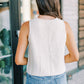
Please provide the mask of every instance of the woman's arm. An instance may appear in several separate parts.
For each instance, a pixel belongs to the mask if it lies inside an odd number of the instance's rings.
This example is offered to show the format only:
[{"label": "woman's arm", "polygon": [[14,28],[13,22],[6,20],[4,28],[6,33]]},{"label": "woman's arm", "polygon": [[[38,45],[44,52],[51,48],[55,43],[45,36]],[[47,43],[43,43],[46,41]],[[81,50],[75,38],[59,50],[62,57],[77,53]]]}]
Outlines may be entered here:
[{"label": "woman's arm", "polygon": [[29,25],[28,27],[29,23],[30,22],[26,22],[22,24],[19,35],[18,43],[15,56],[15,61],[16,65],[27,65],[28,59],[29,58],[24,57],[26,49],[28,45],[28,39],[29,29]]},{"label": "woman's arm", "polygon": [[65,27],[67,36],[66,43],[66,45],[69,51],[69,54],[65,56],[65,63],[69,63],[74,62],[79,60],[79,54],[75,40],[73,32],[70,26],[66,21],[65,24],[66,29]]},{"label": "woman's arm", "polygon": [[68,54],[63,58],[65,59],[65,63],[70,63],[78,61],[78,59],[73,59],[71,55],[70,57],[70,54]]}]

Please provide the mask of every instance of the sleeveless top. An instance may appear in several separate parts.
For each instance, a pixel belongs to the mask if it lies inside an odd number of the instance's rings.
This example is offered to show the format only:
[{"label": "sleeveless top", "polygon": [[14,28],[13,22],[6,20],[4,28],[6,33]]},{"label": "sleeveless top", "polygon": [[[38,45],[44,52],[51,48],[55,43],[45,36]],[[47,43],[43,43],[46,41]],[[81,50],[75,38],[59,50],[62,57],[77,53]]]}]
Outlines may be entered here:
[{"label": "sleeveless top", "polygon": [[65,49],[66,35],[65,25],[64,21],[58,18],[52,19],[54,20],[43,19],[36,17],[30,20],[29,21],[29,33],[28,42],[29,40],[28,49],[28,58],[27,69],[27,73],[32,74],[30,75],[41,76],[49,76],[58,75],[64,73],[66,69],[65,65],[64,54]]}]

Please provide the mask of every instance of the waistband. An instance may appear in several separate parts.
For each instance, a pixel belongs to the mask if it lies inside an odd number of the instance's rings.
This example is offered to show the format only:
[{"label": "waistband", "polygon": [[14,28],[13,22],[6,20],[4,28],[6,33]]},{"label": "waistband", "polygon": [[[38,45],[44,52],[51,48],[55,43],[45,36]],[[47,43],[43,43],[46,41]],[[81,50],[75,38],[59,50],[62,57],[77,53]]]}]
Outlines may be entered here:
[{"label": "waistband", "polygon": [[66,72],[63,73],[58,75],[48,76],[38,76],[32,75],[28,73],[25,74],[27,74],[27,78],[40,79],[41,80],[48,79],[52,79],[61,77],[67,74],[66,73]]}]

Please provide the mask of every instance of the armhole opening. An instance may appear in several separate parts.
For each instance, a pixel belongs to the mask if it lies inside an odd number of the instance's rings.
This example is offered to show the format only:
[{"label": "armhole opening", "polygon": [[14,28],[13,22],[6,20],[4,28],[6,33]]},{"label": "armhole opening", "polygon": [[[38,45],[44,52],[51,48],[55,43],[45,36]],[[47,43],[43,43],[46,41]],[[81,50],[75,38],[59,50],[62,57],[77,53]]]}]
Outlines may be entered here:
[{"label": "armhole opening", "polygon": [[28,41],[29,43],[30,35],[30,20],[29,22],[29,30]]},{"label": "armhole opening", "polygon": [[[65,31],[66,41],[67,41],[67,36],[66,25],[64,21],[64,25]],[[66,43],[66,42],[65,42],[65,43]]]}]

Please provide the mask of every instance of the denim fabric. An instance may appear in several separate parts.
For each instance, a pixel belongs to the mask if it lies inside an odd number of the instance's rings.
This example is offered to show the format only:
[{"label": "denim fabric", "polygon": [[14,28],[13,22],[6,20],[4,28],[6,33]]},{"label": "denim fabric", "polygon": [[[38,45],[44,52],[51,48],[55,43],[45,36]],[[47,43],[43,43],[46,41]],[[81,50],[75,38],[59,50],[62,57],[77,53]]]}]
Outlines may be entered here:
[{"label": "denim fabric", "polygon": [[67,80],[66,73],[65,71],[63,74],[52,76],[34,76],[27,73],[26,84],[67,84]]}]

